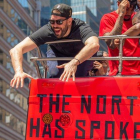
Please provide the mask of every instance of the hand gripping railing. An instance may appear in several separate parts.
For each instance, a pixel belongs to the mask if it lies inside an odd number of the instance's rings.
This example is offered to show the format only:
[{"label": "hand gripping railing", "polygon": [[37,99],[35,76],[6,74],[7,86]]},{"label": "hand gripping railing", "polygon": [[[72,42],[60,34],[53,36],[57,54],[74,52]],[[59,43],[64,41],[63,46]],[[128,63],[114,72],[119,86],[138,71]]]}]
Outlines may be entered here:
[{"label": "hand gripping railing", "polygon": [[[44,78],[48,77],[47,76],[46,70],[47,72],[48,69],[48,65],[47,67],[46,61],[50,60],[54,61],[52,60],[60,60],[59,57],[54,57],[57,59],[51,58],[47,59],[49,58],[42,58],[42,55],[40,50],[38,46],[37,48],[38,53],[38,57],[31,57],[31,59],[30,59],[34,64],[36,68],[37,72],[39,78],[42,78],[39,68],[38,63],[37,65],[37,61],[40,61],[44,69]],[[64,40],[60,40],[48,42],[44,43],[47,44],[52,44],[59,43],[74,42],[80,41],[82,40],[77,40],[63,39]],[[61,59],[61,60],[65,60],[63,59],[65,58]],[[69,60],[73,59],[71,58],[72,59],[67,59]]]},{"label": "hand gripping railing", "polygon": [[[140,57],[123,57],[123,41],[124,39],[133,38],[140,38],[140,36],[133,36],[120,35],[116,35],[112,36],[100,36],[97,38],[105,40],[106,39],[119,39],[120,41],[120,43],[119,56],[115,57],[92,57],[87,60],[119,60],[119,75],[121,75],[122,69],[122,61],[125,60],[140,60]],[[44,70],[45,68],[44,73],[44,78],[46,78],[46,72],[48,67],[47,66],[45,63],[47,61],[51,61],[64,60],[68,61],[66,60],[71,60],[74,58],[72,57],[56,57],[42,58],[42,56],[40,50],[41,49],[38,49],[38,53],[39,57],[31,57],[31,59],[30,59],[34,64],[36,68],[37,72],[39,78],[42,78],[37,62],[38,61],[40,61],[43,66]],[[44,44],[53,44],[58,43],[71,42],[82,41],[80,40],[61,40],[57,41],[47,42]]]}]

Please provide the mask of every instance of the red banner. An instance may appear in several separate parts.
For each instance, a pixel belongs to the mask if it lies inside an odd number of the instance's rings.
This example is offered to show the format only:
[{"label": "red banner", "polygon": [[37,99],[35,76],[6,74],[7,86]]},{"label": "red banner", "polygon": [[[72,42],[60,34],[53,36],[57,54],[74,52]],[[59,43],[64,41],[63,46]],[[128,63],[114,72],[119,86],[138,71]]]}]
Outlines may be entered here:
[{"label": "red banner", "polygon": [[58,79],[35,79],[31,81],[30,88],[29,103],[27,125],[26,136],[26,140],[74,140],[81,139],[79,140],[98,139],[102,140],[109,139],[131,139],[140,140],[140,99],[140,78],[136,77],[99,77],[95,78],[91,77],[92,78],[77,78],[74,83],[71,78],[69,82],[63,82]]}]

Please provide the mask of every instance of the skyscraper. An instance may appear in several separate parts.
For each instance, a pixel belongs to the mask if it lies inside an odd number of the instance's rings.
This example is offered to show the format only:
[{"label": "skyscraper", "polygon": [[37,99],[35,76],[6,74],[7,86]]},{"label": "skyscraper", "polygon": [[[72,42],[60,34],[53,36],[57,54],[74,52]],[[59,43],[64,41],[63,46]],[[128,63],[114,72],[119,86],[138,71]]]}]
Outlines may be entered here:
[{"label": "skyscraper", "polygon": [[[97,35],[99,35],[99,29],[101,17],[104,16],[102,15],[111,11],[109,7],[110,7],[110,1],[102,0],[71,0],[71,6],[73,10],[73,18],[79,18],[89,24],[90,26]],[[100,41],[100,50],[106,50],[107,52],[107,47],[104,41]]]},{"label": "skyscraper", "polygon": [[[11,88],[9,84],[14,75],[14,71],[12,67],[11,61],[10,59],[9,50],[21,41],[27,36],[33,32],[40,26],[38,21],[40,21],[39,16],[40,12],[39,5],[38,1],[32,0],[28,2],[27,0],[0,0],[0,55],[0,140],[24,140],[26,128],[26,123],[27,107],[27,99],[29,92],[28,88],[27,86],[29,81],[27,79],[25,80],[26,84],[25,84],[24,88],[20,89]],[[24,55],[23,66],[24,71],[32,75],[36,75],[35,70],[29,60],[30,57],[35,55],[35,51],[30,52]]]}]

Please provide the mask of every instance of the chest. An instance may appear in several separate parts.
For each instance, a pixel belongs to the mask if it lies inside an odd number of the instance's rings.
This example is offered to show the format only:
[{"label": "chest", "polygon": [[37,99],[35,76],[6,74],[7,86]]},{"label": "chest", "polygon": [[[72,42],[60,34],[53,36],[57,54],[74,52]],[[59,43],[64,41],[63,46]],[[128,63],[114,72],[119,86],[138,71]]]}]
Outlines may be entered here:
[{"label": "chest", "polygon": [[124,22],[123,25],[122,29],[122,33],[126,32],[131,26],[132,28],[132,21],[126,21],[128,22]]}]

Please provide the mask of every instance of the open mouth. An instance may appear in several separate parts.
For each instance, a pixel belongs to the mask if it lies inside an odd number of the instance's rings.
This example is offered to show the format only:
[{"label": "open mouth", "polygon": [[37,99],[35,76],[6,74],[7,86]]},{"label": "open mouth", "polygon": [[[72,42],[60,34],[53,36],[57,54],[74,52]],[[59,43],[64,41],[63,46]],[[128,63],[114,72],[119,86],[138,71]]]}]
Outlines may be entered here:
[{"label": "open mouth", "polygon": [[131,16],[129,15],[125,15],[124,18],[125,22],[126,21],[130,20]]},{"label": "open mouth", "polygon": [[61,30],[59,29],[54,29],[54,31],[56,35],[60,34]]}]

